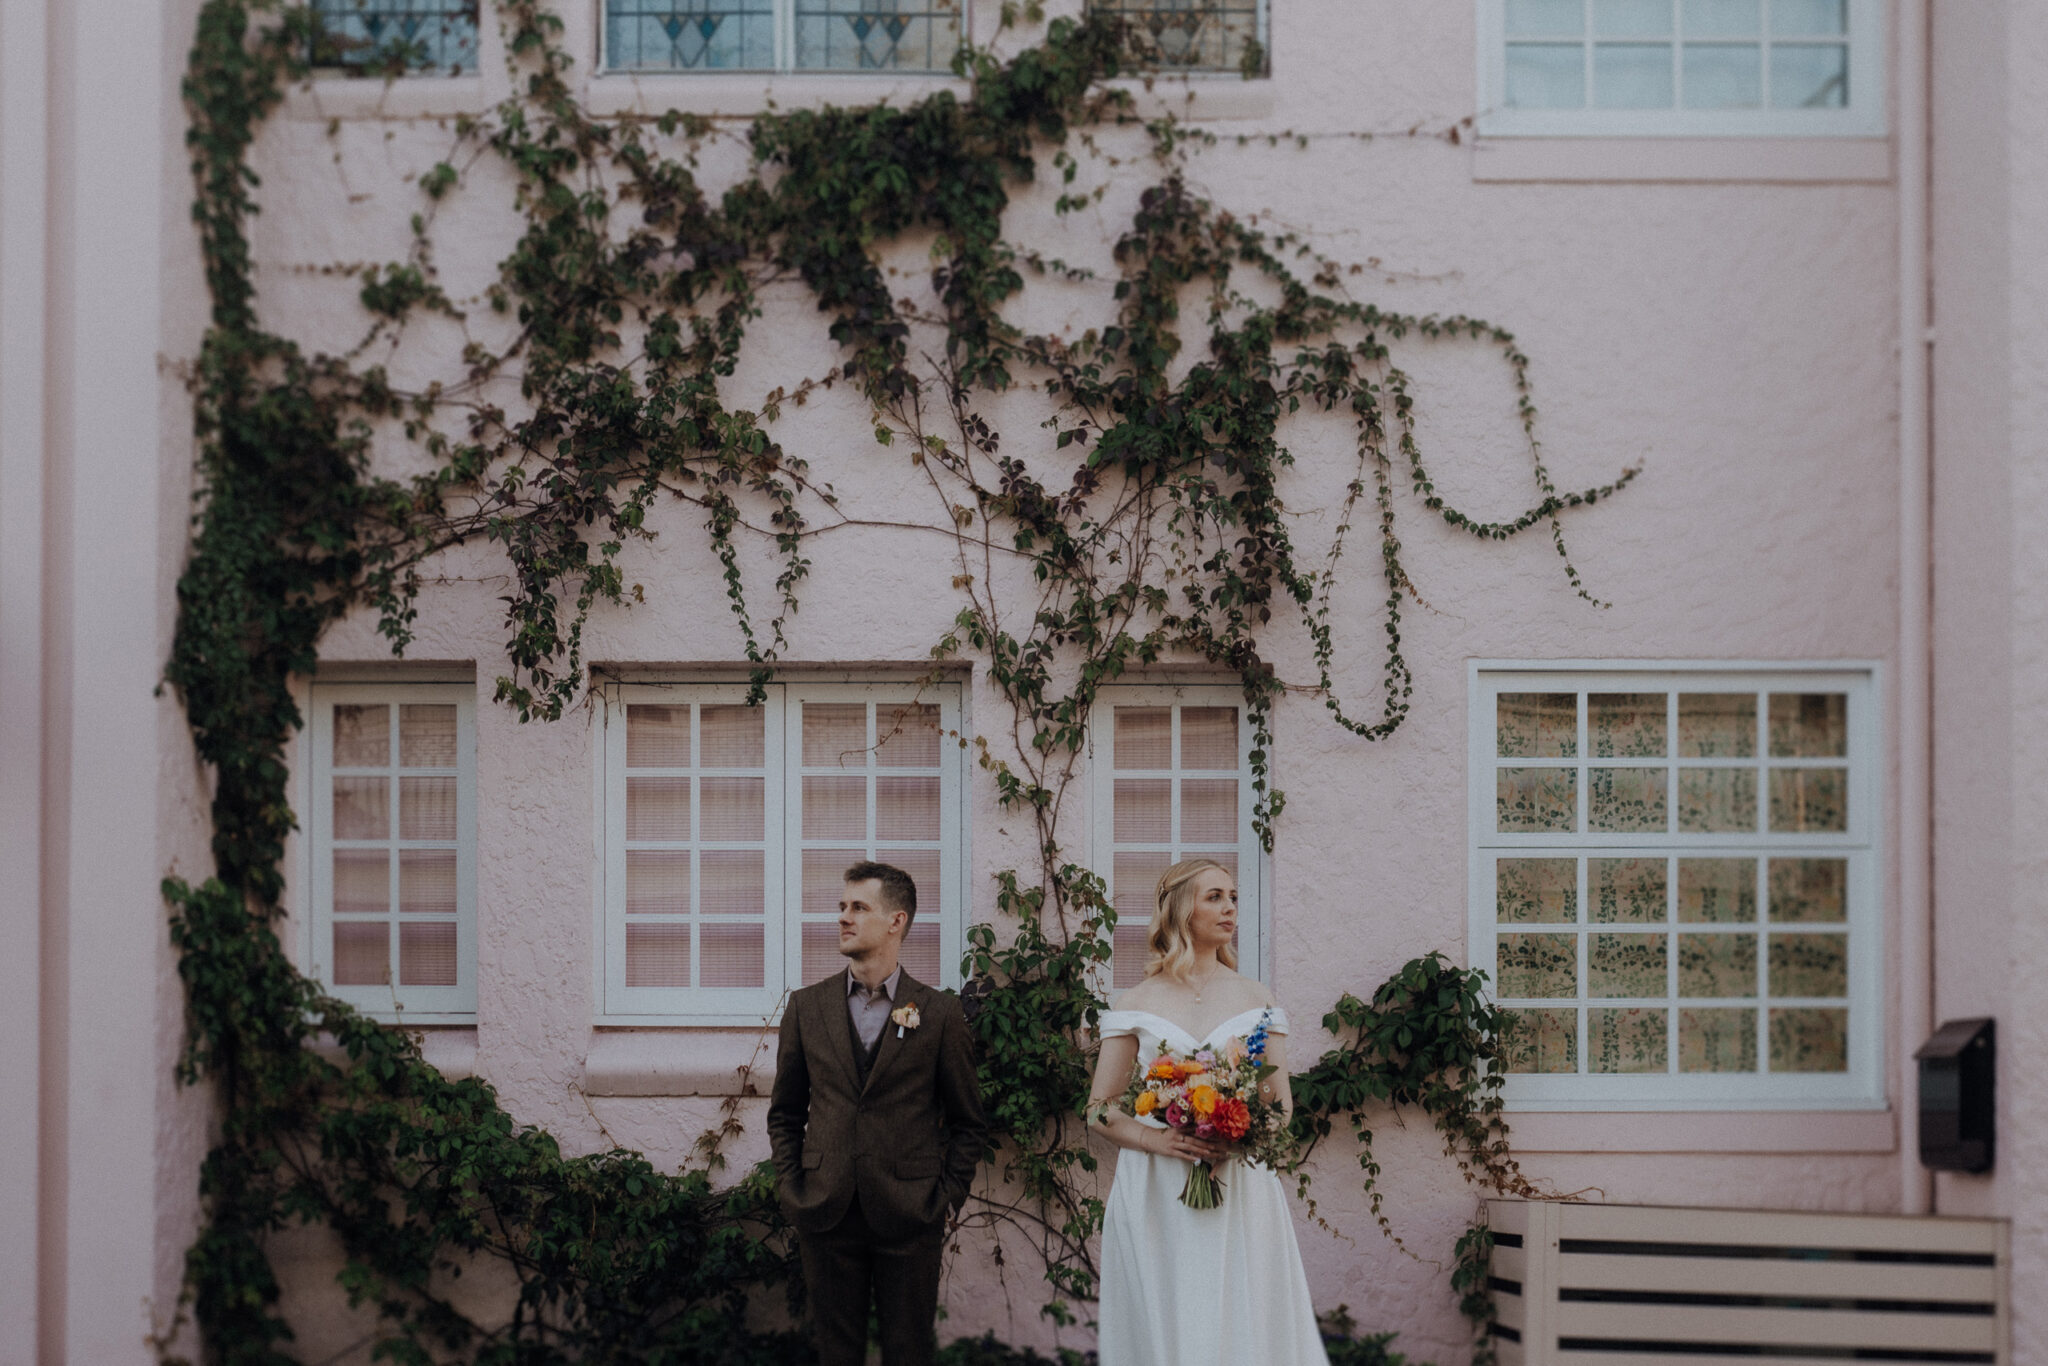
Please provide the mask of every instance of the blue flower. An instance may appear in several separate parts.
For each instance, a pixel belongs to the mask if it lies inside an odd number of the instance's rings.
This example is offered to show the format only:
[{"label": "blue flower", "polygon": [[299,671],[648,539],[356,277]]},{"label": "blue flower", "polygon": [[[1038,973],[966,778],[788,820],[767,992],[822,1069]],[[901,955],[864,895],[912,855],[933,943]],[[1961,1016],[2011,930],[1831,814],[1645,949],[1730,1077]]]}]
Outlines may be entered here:
[{"label": "blue flower", "polygon": [[1246,1040],[1247,1055],[1255,1065],[1263,1061],[1268,1035],[1268,1027],[1271,1017],[1271,1010],[1269,1006],[1262,1014],[1256,1026]]}]

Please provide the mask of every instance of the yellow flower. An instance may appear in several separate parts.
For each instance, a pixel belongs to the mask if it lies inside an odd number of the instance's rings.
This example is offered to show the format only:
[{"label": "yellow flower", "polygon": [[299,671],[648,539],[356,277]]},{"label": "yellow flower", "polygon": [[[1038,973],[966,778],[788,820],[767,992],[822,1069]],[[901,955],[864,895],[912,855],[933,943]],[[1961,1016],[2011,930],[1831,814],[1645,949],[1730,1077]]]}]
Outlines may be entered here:
[{"label": "yellow flower", "polygon": [[1199,1085],[1190,1091],[1187,1098],[1191,1107],[1199,1117],[1207,1119],[1214,1110],[1220,1098],[1216,1089],[1207,1085]]},{"label": "yellow flower", "polygon": [[1137,1115],[1142,1116],[1150,1114],[1158,1106],[1158,1098],[1156,1094],[1150,1091],[1144,1091],[1139,1094],[1135,1102],[1134,1109]]}]

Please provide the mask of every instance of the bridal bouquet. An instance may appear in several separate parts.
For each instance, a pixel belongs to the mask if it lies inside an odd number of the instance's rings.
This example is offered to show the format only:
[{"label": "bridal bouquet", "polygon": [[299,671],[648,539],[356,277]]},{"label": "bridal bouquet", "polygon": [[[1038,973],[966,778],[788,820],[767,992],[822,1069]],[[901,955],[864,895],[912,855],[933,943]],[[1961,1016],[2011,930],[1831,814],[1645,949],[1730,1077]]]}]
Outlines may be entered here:
[{"label": "bridal bouquet", "polygon": [[[1265,1061],[1268,1016],[1264,1016],[1246,1039],[1232,1039],[1221,1048],[1201,1047],[1187,1054],[1162,1046],[1149,1062],[1141,1055],[1133,1080],[1121,1100],[1122,1107],[1135,1116],[1156,1118],[1172,1129],[1207,1140],[1221,1140],[1238,1146],[1240,1155],[1275,1167],[1284,1161],[1286,1122],[1280,1110],[1260,1097],[1260,1083],[1277,1069]],[[1192,1209],[1214,1209],[1221,1203],[1223,1184],[1208,1161],[1194,1163],[1179,1198]]]}]

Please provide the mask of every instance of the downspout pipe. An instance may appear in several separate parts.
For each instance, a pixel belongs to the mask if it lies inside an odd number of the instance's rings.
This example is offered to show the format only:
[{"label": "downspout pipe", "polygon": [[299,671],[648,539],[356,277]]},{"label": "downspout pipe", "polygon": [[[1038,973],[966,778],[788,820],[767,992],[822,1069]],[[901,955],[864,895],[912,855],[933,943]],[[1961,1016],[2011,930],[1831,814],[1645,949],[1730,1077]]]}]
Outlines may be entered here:
[{"label": "downspout pipe", "polygon": [[1933,1180],[1918,1158],[1916,1048],[1932,1029],[1934,989],[1934,911],[1932,891],[1931,410],[1929,95],[1929,0],[1896,0],[1898,271],[1899,577],[1897,697],[1898,773],[1898,1003],[1893,1093],[1899,1114],[1900,1209],[1909,1214],[1934,1212]]}]

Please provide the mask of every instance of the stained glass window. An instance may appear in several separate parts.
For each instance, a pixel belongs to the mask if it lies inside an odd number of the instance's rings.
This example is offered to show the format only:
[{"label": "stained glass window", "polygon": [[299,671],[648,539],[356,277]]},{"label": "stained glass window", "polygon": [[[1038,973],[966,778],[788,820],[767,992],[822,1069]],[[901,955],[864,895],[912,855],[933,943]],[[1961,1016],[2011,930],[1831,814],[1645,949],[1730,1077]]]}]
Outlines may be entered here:
[{"label": "stained glass window", "polygon": [[875,859],[908,871],[918,889],[917,911],[900,952],[909,974],[932,985],[949,984],[960,954],[961,862],[964,847],[957,687],[777,684],[750,706],[744,686],[623,687],[608,697],[606,767],[606,1017],[738,1022],[771,1015],[785,992],[842,970],[836,921],[844,871],[854,863]]},{"label": "stained glass window", "polygon": [[311,57],[313,66],[384,72],[410,71],[420,73],[461,74],[476,70],[479,0],[313,0],[312,13],[316,28]]},{"label": "stained glass window", "polygon": [[1869,677],[1855,673],[1775,674],[1482,672],[1473,753],[1475,833],[1474,954],[1515,1023],[1508,1045],[1511,1099],[1846,1104],[1883,1096],[1875,1046],[1880,992],[1871,822],[1875,816]]},{"label": "stained glass window", "polygon": [[607,0],[605,11],[605,58],[608,68],[625,71],[715,71],[950,72],[961,43],[964,0]]},{"label": "stained glass window", "polygon": [[1126,44],[1141,63],[1168,72],[1222,72],[1262,75],[1267,67],[1262,0],[1089,0],[1089,10],[1115,16],[1126,23]]}]

